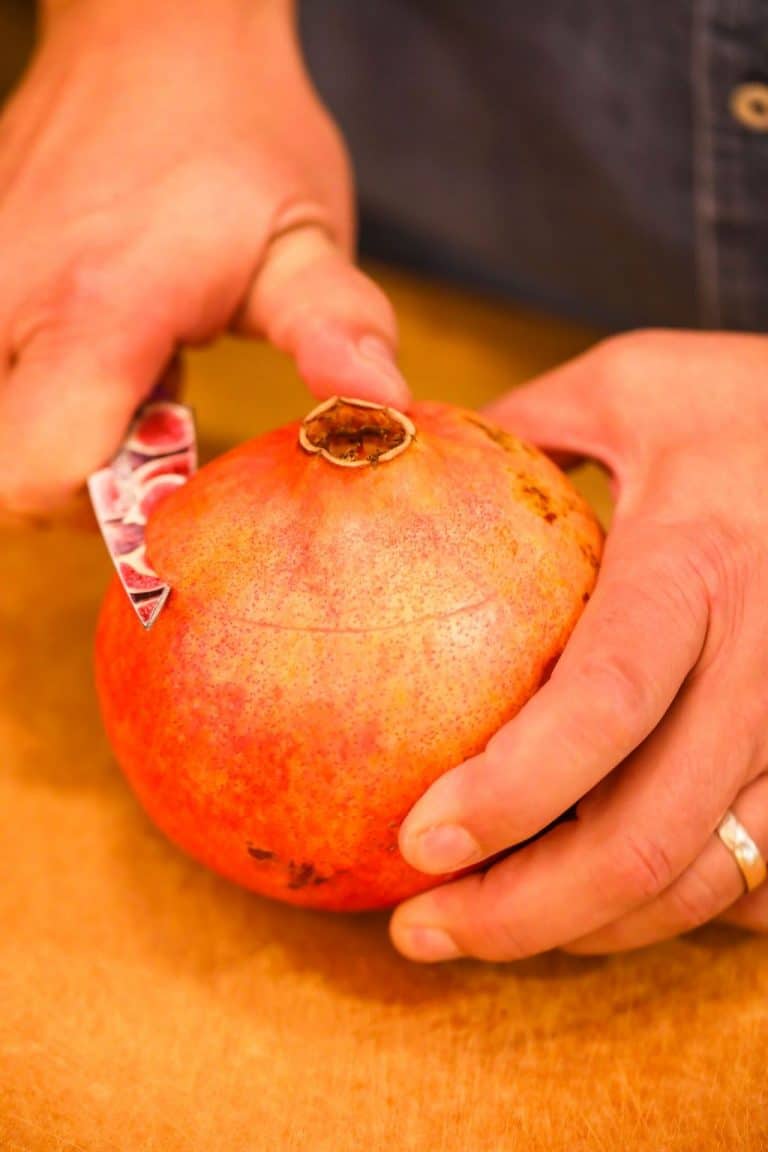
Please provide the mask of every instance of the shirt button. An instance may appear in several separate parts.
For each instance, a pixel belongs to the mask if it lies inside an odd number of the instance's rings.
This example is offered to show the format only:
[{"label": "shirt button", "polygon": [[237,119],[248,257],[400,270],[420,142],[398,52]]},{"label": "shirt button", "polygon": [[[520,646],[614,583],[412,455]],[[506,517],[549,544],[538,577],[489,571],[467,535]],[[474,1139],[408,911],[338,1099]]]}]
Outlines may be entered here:
[{"label": "shirt button", "polygon": [[732,90],[729,103],[731,114],[741,125],[755,132],[768,132],[768,84],[759,82],[749,82],[738,85]]}]

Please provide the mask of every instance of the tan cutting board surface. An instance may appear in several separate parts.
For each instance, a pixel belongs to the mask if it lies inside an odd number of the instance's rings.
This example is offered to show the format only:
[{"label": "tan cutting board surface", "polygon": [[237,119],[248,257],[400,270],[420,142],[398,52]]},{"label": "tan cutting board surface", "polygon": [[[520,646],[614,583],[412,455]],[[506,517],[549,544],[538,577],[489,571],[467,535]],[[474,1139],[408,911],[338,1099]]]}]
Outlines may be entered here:
[{"label": "tan cutting board surface", "polygon": [[[283,908],[234,889],[184,858],[154,832],[123,783],[101,733],[91,681],[90,651],[95,615],[109,567],[96,536],[61,528],[0,534],[0,1148],[5,1152],[357,1152],[504,1152],[509,1149],[695,1151],[768,1148],[767,1033],[768,941],[716,928],[638,955],[589,962],[552,955],[505,968],[467,962],[421,969],[398,958],[388,944],[383,916],[336,918]],[[403,324],[405,368],[418,394],[475,404],[586,345],[591,335],[389,275]],[[263,349],[229,343],[192,360],[191,390],[207,455],[306,410],[307,399],[285,361]],[[605,512],[605,487],[592,471],[580,482]]]}]

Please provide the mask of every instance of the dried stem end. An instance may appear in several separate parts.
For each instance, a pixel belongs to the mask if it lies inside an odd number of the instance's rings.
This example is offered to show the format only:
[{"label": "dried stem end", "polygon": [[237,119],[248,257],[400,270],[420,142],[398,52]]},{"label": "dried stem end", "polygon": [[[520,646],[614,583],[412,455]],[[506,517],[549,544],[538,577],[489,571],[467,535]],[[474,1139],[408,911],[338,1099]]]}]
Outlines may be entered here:
[{"label": "dried stem end", "polygon": [[307,453],[318,454],[331,463],[344,467],[362,467],[389,461],[406,450],[415,437],[415,428],[409,418],[395,409],[367,401],[333,396],[313,410],[303,421],[299,431],[299,444]]}]

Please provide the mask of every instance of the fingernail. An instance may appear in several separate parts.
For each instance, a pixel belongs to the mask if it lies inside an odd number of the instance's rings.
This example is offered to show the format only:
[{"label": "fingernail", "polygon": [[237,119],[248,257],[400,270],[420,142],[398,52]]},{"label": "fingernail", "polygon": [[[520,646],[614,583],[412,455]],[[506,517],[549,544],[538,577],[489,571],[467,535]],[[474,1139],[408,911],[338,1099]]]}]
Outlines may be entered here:
[{"label": "fingernail", "polygon": [[427,828],[422,832],[415,835],[405,835],[403,841],[403,853],[410,864],[417,869],[430,873],[440,873],[452,871],[466,866],[482,858],[481,849],[470,833],[462,826],[451,824],[443,824]]},{"label": "fingernail", "polygon": [[399,930],[397,941],[399,949],[410,959],[429,962],[434,961],[442,961],[457,958],[463,954],[451,936],[443,929],[418,925],[412,925]]},{"label": "fingernail", "polygon": [[389,387],[385,392],[378,388],[374,399],[391,404],[397,408],[407,408],[411,400],[410,390],[397,365],[392,348],[382,337],[371,334],[362,337],[355,345],[359,356],[383,381],[389,383]]}]

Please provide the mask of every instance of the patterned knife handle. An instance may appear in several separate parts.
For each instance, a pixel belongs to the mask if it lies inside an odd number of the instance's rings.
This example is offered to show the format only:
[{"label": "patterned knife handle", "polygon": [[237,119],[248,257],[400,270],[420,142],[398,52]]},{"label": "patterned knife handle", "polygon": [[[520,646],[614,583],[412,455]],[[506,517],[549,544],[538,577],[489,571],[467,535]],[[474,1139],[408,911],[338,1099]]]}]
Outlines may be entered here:
[{"label": "patterned knife handle", "polygon": [[137,412],[122,446],[110,464],[91,475],[88,480],[89,494],[102,535],[124,589],[141,623],[148,630],[158,617],[171,591],[153,569],[146,556],[145,529],[150,514],[162,499],[185,482],[197,469],[196,431],[192,409],[171,400],[157,398],[162,392],[160,387]]}]

